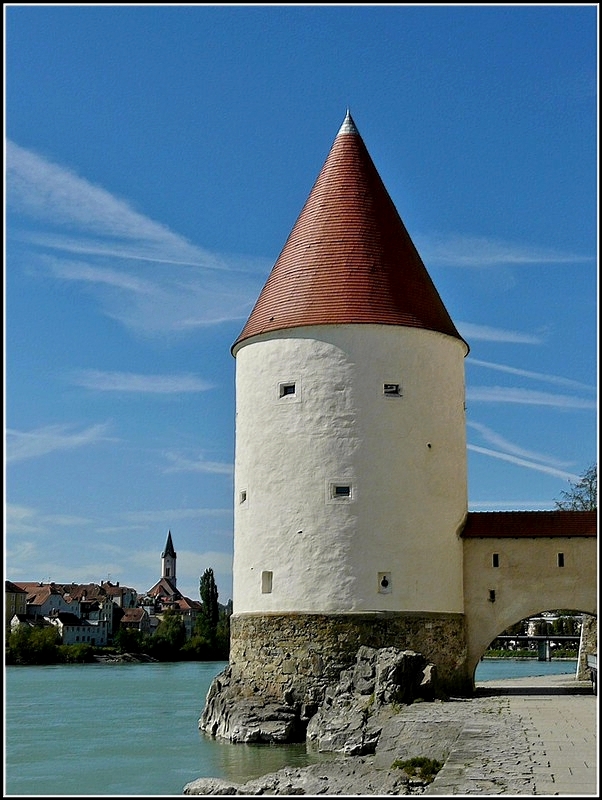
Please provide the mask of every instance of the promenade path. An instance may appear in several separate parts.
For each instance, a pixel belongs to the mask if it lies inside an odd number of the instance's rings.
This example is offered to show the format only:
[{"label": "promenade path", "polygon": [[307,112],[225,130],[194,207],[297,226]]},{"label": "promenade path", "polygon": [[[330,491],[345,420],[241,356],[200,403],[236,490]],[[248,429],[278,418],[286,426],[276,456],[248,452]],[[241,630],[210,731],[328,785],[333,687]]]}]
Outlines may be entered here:
[{"label": "promenade path", "polygon": [[476,714],[468,715],[443,767],[425,793],[433,795],[476,794],[527,794],[549,796],[599,796],[597,762],[598,704],[589,681],[576,681],[571,674],[481,682],[471,703]]},{"label": "promenade path", "polygon": [[[297,794],[329,796],[456,795],[520,795],[598,797],[597,768],[598,704],[590,681],[576,681],[572,674],[478,682],[475,696],[470,698],[451,698],[446,702],[416,702],[395,713],[387,712],[374,723],[382,728],[374,755],[331,758],[306,767],[288,767],[240,785],[223,779],[201,778],[186,785],[183,794],[262,795]],[[443,761],[443,766],[430,785],[408,781],[392,763],[417,756]]]}]

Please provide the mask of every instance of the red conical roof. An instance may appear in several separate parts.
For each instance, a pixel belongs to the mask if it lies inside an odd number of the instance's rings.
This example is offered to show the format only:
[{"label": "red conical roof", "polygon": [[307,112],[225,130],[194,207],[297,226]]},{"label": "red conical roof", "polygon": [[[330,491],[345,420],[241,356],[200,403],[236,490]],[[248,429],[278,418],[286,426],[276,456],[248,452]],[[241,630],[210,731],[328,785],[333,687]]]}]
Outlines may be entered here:
[{"label": "red conical roof", "polygon": [[348,111],[327,159],[244,328],[233,346],[233,352],[241,342],[257,334],[303,326],[333,324],[382,324],[421,328],[440,332],[461,339],[381,179]]}]

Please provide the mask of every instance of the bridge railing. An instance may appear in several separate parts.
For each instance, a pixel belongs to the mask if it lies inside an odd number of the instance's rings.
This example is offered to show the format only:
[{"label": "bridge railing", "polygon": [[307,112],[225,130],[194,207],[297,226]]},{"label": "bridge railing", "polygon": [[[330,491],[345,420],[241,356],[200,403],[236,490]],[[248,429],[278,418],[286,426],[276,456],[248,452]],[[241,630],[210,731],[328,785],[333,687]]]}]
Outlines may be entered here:
[{"label": "bridge railing", "polygon": [[538,634],[530,635],[524,634],[508,635],[504,634],[496,637],[491,643],[490,648],[495,647],[496,642],[500,644],[515,643],[527,649],[533,650],[537,649],[538,657],[538,661],[549,661],[552,659],[553,649],[552,644],[573,645],[575,650],[578,650],[580,641],[580,635],[554,634]]}]

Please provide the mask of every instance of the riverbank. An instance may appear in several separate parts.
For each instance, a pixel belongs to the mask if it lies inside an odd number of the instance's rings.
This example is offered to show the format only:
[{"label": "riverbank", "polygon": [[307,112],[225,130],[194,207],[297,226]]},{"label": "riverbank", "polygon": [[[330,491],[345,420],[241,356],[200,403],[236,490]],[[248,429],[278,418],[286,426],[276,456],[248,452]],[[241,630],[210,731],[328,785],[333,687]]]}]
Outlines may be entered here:
[{"label": "riverbank", "polygon": [[94,660],[92,663],[112,664],[131,663],[159,663],[157,659],[146,654],[142,654],[120,653],[122,654],[102,655],[98,654],[93,656]]},{"label": "riverbank", "polygon": [[[549,675],[484,682],[479,685],[474,698],[414,704],[382,718],[383,729],[373,756],[331,758],[304,768],[287,768],[241,784],[209,778],[194,781],[184,786],[184,794],[215,794],[248,795],[262,794],[383,795],[424,794],[438,795],[461,794],[558,794],[597,795],[596,699],[589,681],[577,681],[572,675]],[[410,778],[391,766],[397,760],[406,760],[415,756],[441,760],[444,765],[431,784]]]}]

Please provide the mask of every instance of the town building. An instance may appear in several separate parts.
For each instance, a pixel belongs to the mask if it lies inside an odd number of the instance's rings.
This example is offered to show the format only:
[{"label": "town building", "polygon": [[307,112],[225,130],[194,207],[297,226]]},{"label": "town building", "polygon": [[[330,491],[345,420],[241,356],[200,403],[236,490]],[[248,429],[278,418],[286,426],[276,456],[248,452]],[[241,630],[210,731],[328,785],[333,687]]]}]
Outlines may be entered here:
[{"label": "town building", "polygon": [[58,629],[61,639],[63,645],[85,644],[102,647],[107,645],[108,641],[107,625],[105,620],[93,622],[83,619],[72,613],[59,611],[43,618]]},{"label": "town building", "polygon": [[10,631],[12,618],[16,615],[25,616],[26,612],[26,607],[27,591],[9,580],[5,580],[5,634],[7,635]]},{"label": "town building", "polygon": [[144,607],[138,607],[134,608],[128,608],[124,613],[120,621],[120,629],[131,629],[139,631],[143,634],[151,634],[151,626],[150,615]]},{"label": "town building", "polygon": [[138,593],[130,587],[120,587],[118,583],[114,585],[108,582],[81,584],[71,583],[67,584],[35,582],[15,582],[14,584],[25,596],[25,609],[12,615],[10,622],[11,631],[19,625],[47,625],[52,624],[59,629],[63,644],[88,643],[98,646],[103,646],[111,642],[124,612],[122,604],[127,608],[135,607]]}]

